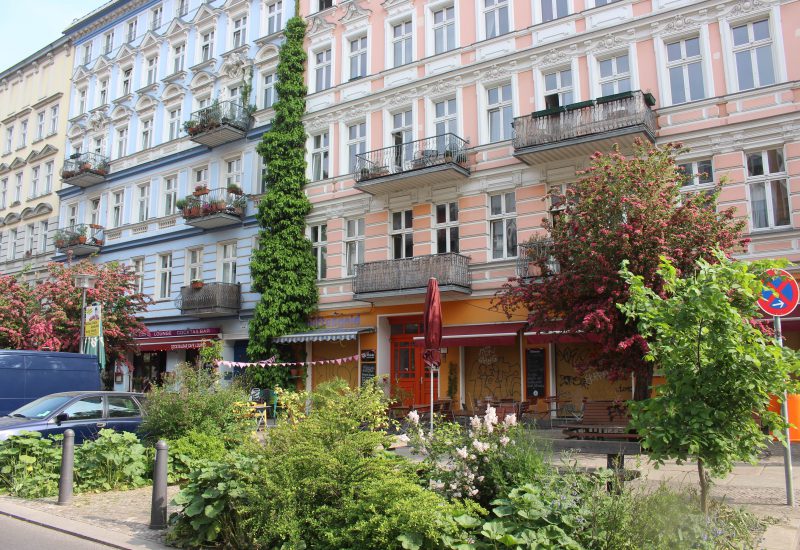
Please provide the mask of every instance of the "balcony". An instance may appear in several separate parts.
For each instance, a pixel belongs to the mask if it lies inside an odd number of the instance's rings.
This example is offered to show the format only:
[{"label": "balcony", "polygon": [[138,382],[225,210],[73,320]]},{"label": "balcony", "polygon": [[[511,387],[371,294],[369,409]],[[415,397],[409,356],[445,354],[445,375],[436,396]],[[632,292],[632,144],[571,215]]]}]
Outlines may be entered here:
[{"label": "balcony", "polygon": [[471,294],[471,278],[469,270],[469,258],[455,252],[402,259],[381,261],[357,264],[353,281],[353,291],[356,299],[368,299],[416,294],[425,295],[429,278],[435,277],[443,294],[450,293]]},{"label": "balcony", "polygon": [[194,284],[182,287],[180,291],[180,295],[175,301],[176,307],[180,309],[182,315],[194,317],[215,317],[236,315],[240,312],[241,292],[240,285],[236,283],[213,282],[209,283]]},{"label": "balcony", "polygon": [[468,142],[453,134],[448,133],[400,144],[356,155],[355,187],[370,194],[390,192],[456,179],[468,178],[470,171],[468,165]]},{"label": "balcony", "polygon": [[54,236],[54,242],[55,246],[61,253],[70,254],[75,257],[84,256],[97,253],[99,252],[104,243],[104,235],[102,227],[94,224],[76,224],[57,231]]},{"label": "balcony", "polygon": [[592,100],[535,112],[530,115],[514,118],[514,155],[524,162],[532,165],[540,163],[590,155],[597,151],[608,152],[616,142],[623,150],[631,148],[636,137],[654,142],[656,130],[656,114],[651,108],[654,102],[651,95],[636,91],[606,96]]},{"label": "balcony", "polygon": [[238,103],[229,100],[220,102],[216,101],[211,105],[192,113],[191,118],[184,123],[184,129],[189,135],[190,140],[213,148],[217,146],[243,138],[250,128],[251,118],[249,110]]},{"label": "balcony", "polygon": [[225,188],[210,190],[203,188],[197,188],[195,193],[177,202],[177,207],[181,210],[186,224],[192,226],[204,229],[212,229],[239,224],[241,223],[246,209],[247,199],[238,189]]},{"label": "balcony", "polygon": [[517,277],[524,279],[538,279],[553,274],[558,274],[560,271],[560,266],[558,260],[552,255],[553,245],[552,239],[548,238],[533,238],[527,242],[518,244],[517,271]]},{"label": "balcony", "polygon": [[109,163],[108,158],[96,153],[90,153],[75,154],[65,160],[61,174],[61,178],[64,183],[83,188],[89,187],[104,182],[109,172]]}]

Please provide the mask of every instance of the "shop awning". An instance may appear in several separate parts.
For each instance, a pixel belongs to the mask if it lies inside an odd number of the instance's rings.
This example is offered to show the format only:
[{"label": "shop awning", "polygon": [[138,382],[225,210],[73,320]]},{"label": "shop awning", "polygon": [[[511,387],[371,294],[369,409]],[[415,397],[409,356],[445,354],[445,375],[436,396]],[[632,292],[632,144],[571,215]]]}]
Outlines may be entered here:
[{"label": "shop awning", "polygon": [[216,335],[210,336],[182,336],[160,337],[154,337],[135,339],[140,351],[144,352],[161,351],[167,351],[191,349],[197,349],[203,346],[203,342],[217,339]]},{"label": "shop awning", "polygon": [[369,327],[357,327],[355,328],[321,328],[299,333],[286,335],[274,339],[276,343],[282,343],[322,342],[328,341],[338,341],[353,340],[357,339],[359,334],[373,333],[375,328]]},{"label": "shop awning", "polygon": [[566,343],[577,343],[596,342],[599,340],[597,334],[588,334],[585,336],[581,336],[573,334],[565,334],[562,322],[555,322],[542,327],[529,327],[524,333],[527,344],[544,344],[553,342]]},{"label": "shop awning", "polygon": [[[514,345],[519,331],[525,326],[527,322],[500,322],[494,323],[467,325],[443,326],[442,347],[458,347],[462,346],[469,347],[474,347],[496,345]],[[424,337],[420,336],[413,339],[416,346],[424,346]]]}]

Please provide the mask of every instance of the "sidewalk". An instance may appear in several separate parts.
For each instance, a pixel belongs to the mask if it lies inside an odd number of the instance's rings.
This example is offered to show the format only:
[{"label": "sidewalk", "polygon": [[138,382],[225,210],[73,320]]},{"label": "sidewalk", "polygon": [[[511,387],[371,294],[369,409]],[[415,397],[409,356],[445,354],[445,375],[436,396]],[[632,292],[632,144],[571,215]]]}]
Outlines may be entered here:
[{"label": "sidewalk", "polygon": [[[149,530],[149,524],[152,487],[145,487],[137,490],[90,494],[76,494],[71,505],[59,506],[55,497],[36,500],[28,500],[12,497],[0,497],[0,514],[49,528],[114,548],[127,549],[143,549],[160,550],[170,548],[163,543],[163,531]],[[177,493],[177,487],[170,487],[168,493],[170,499]],[[170,507],[167,514],[176,511]]]}]

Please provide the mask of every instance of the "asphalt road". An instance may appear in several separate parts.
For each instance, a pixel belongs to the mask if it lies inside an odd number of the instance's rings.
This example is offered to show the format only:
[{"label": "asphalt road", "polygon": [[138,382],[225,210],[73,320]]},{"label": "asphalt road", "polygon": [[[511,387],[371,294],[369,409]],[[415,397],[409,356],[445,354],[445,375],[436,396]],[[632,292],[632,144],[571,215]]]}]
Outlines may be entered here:
[{"label": "asphalt road", "polygon": [[0,515],[0,550],[27,550],[33,548],[40,550],[94,550],[107,549],[111,547],[86,540],[54,530],[5,516]]}]

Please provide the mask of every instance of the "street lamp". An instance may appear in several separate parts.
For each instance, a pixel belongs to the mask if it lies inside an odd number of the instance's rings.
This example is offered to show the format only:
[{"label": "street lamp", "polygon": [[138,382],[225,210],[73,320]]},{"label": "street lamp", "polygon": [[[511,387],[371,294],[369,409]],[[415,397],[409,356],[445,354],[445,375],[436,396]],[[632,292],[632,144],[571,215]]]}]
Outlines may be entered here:
[{"label": "street lamp", "polygon": [[85,328],[85,315],[86,293],[87,289],[94,289],[97,276],[90,274],[76,274],[74,277],[75,286],[82,289],[82,301],[80,322],[81,320],[80,329],[80,346],[79,353],[84,353]]}]

